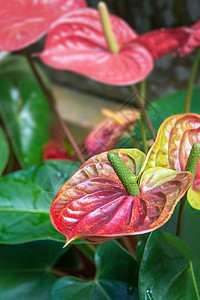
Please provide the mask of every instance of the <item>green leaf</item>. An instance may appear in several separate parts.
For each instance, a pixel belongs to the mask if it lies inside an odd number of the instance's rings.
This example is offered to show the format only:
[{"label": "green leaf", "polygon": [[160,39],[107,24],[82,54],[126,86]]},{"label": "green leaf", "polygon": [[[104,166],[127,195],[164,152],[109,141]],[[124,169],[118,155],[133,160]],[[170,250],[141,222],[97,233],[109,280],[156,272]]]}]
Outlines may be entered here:
[{"label": "green leaf", "polygon": [[138,264],[131,255],[127,252],[115,241],[111,241],[99,246],[95,256],[95,263],[97,269],[95,279],[92,281],[86,281],[72,277],[67,277],[59,279],[55,284],[52,290],[52,300],[59,300],[108,300],[139,300],[136,286],[137,284]]},{"label": "green leaf", "polygon": [[17,88],[6,79],[0,78],[0,110],[2,115],[3,121],[11,139],[12,146],[21,166],[26,167],[36,164],[42,160],[43,146],[49,139],[50,126],[52,119],[52,114],[48,104],[39,86],[34,82],[27,79],[20,81],[19,88]]},{"label": "green leaf", "polygon": [[[14,85],[18,85],[21,80],[24,79],[29,79],[33,81],[37,82],[28,62],[27,61],[26,57],[23,55],[9,55],[4,58],[0,63],[0,76],[5,78],[11,81]],[[49,79],[46,74],[40,66],[36,63],[35,62],[35,66],[44,83],[46,87],[50,90],[51,85]]]},{"label": "green leaf", "polygon": [[41,242],[27,243],[27,244],[11,246],[5,245],[0,245],[0,298],[7,300],[19,299],[22,300],[45,300],[50,299],[50,292],[53,285],[59,277],[50,271],[58,259],[66,252],[60,243],[45,241]]},{"label": "green leaf", "polygon": [[[173,115],[180,114],[184,113],[184,106],[186,95],[186,91],[184,90],[179,92],[178,92],[161,98],[151,102],[147,107],[147,111],[152,123],[155,130],[157,133],[157,131],[164,120],[169,117]],[[200,114],[200,103],[199,99],[200,95],[200,87],[194,87],[193,90],[191,108],[190,112],[197,113],[195,114]],[[134,137],[137,141],[142,139],[141,134],[141,122],[138,122],[133,133]],[[146,128],[148,139],[151,139],[152,137],[149,131],[148,126],[146,126]]]},{"label": "green leaf", "polygon": [[0,126],[0,174],[2,173],[8,161],[9,155],[9,146],[6,138],[2,128]]},{"label": "green leaf", "polygon": [[166,232],[157,230],[151,233],[146,245],[140,268],[139,279],[139,287],[140,299],[143,300],[149,299],[150,300],[164,299],[177,300],[181,299],[186,300],[200,300],[200,263],[190,248],[182,241],[176,237]]},{"label": "green leaf", "polygon": [[51,239],[65,242],[64,241],[64,237],[57,231],[54,228],[50,221],[49,210],[52,202],[56,194],[67,179],[69,179],[78,168],[80,164],[76,162],[64,161],[48,161],[26,170],[19,171],[6,176],[0,179],[0,243],[13,244],[42,239]]}]

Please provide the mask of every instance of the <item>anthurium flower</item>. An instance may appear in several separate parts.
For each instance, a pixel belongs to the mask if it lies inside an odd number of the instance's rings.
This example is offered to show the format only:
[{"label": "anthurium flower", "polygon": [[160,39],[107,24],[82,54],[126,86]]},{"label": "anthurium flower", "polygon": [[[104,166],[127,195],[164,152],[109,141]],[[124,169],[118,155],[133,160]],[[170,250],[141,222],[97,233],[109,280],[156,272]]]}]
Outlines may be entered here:
[{"label": "anthurium flower", "polygon": [[[147,157],[146,162],[143,168],[146,170],[150,168],[159,167],[169,168],[174,170],[181,171],[185,170],[186,165],[192,146],[196,142],[200,142],[200,116],[196,114],[188,113],[190,114],[175,115],[169,118],[164,121],[159,129],[156,141],[150,150]],[[197,209],[200,209],[200,163],[199,161],[196,172],[192,186],[189,190],[187,196],[189,202],[191,206]]]},{"label": "anthurium flower", "polygon": [[0,51],[13,51],[21,49],[37,41],[43,35],[47,32],[52,24],[59,18],[68,12],[77,9],[82,8],[86,6],[85,0],[44,0],[27,0],[23,1],[19,0],[0,0]]},{"label": "anthurium flower", "polygon": [[70,159],[69,155],[64,147],[60,144],[54,141],[51,141],[44,145],[43,157],[43,161],[54,159],[70,160]]},{"label": "anthurium flower", "polygon": [[188,39],[191,33],[190,29],[187,27],[179,27],[181,28],[167,29],[162,29],[151,31],[142,35],[137,37],[134,41],[134,42],[143,46],[150,52],[154,59],[155,60],[156,60],[170,53],[179,52],[180,48],[184,46]]},{"label": "anthurium flower", "polygon": [[153,65],[153,58],[147,49],[133,42],[137,35],[122,19],[110,14],[110,19],[112,27],[119,49],[119,53],[111,53],[107,44],[100,19],[99,12],[94,9],[85,8],[71,13],[57,22],[48,33],[44,51],[40,53],[40,57],[45,64],[57,69],[70,70],[87,76],[103,83],[115,85],[128,85],[142,80],[151,72]]},{"label": "anthurium flower", "polygon": [[196,47],[200,46],[200,20],[192,26],[190,28],[190,34],[188,39],[187,40],[187,41],[180,50],[180,54],[183,56],[188,54],[194,50],[195,50]]},{"label": "anthurium flower", "polygon": [[[180,172],[168,169],[160,168],[151,168],[143,173],[139,182],[139,194],[136,196],[129,195],[116,174],[107,157],[107,151],[91,158],[79,168],[77,172],[67,181],[58,193],[51,206],[50,213],[52,222],[56,229],[65,235],[67,239],[66,245],[77,238],[81,238],[87,241],[98,243],[118,237],[129,235],[139,234],[151,231],[163,225],[170,217],[178,201],[183,195],[189,186],[191,181],[191,172]],[[118,158],[122,160],[135,179],[138,176],[145,160],[145,154],[136,149],[122,149],[110,151],[116,153]]]},{"label": "anthurium flower", "polygon": [[140,116],[139,112],[135,110],[123,110],[113,113],[107,110],[103,110],[103,114],[110,116],[104,120],[97,125],[89,134],[85,142],[85,145],[89,155],[92,156],[99,153],[112,149],[117,143],[124,132],[130,128],[130,126],[134,126],[137,122],[139,120]]}]

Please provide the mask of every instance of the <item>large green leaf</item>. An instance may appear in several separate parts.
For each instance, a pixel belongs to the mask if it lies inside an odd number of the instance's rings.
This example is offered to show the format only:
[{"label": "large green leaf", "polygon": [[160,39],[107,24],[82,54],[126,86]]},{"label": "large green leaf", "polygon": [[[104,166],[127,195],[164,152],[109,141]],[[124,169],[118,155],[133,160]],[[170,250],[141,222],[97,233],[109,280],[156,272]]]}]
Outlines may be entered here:
[{"label": "large green leaf", "polygon": [[[154,128],[156,132],[164,120],[169,117],[173,115],[180,114],[184,113],[184,107],[186,95],[186,91],[184,90],[161,98],[151,102],[147,107],[147,111],[152,122]],[[190,112],[200,114],[200,87],[194,87],[192,97],[192,101],[191,108]],[[141,130],[141,124],[139,121],[136,126],[133,134],[135,139],[140,140],[142,139]],[[148,138],[152,138],[147,126],[146,127]]]},{"label": "large green leaf", "polygon": [[73,277],[67,277],[59,279],[55,284],[52,291],[52,296],[53,300],[110,300],[138,300],[137,283],[138,265],[131,255],[127,252],[115,241],[110,241],[110,242],[100,245],[95,255],[95,263],[97,269],[95,279],[92,281],[86,281]]},{"label": "large green leaf", "polygon": [[29,243],[21,245],[10,246],[6,245],[1,245],[0,248],[0,299],[9,300],[17,299],[24,300],[50,300],[50,292],[53,285],[59,277],[53,274],[51,270],[58,259],[66,252],[60,243],[47,241]]},{"label": "large green leaf", "polygon": [[25,79],[21,81],[18,88],[13,85],[7,80],[3,78],[0,78],[0,109],[5,126],[10,136],[12,145],[15,153],[22,167],[28,167],[41,161],[43,149],[43,145],[49,140],[50,127],[52,116],[49,106],[39,86],[35,82]]},{"label": "large green leaf", "polygon": [[50,239],[64,241],[64,237],[54,229],[50,221],[49,210],[51,204],[56,194],[65,181],[70,178],[80,165],[79,163],[67,161],[48,161],[26,170],[19,171],[6,176],[0,179],[0,243],[15,244],[34,240],[45,239]]},{"label": "large green leaf", "polygon": [[143,300],[149,299],[150,300],[164,299],[177,300],[181,299],[184,300],[200,300],[200,263],[190,248],[182,241],[178,238],[166,232],[157,230],[151,233],[146,245],[140,268],[139,279],[139,287],[140,299]]},{"label": "large green leaf", "polygon": [[3,131],[1,127],[0,128],[0,174],[2,173],[8,161],[9,153],[9,146],[7,140]]},{"label": "large green leaf", "polygon": [[[35,77],[25,56],[21,55],[11,55],[13,54],[6,56],[0,63],[0,76],[5,78],[11,81],[13,84],[18,85],[20,81],[24,78],[29,79],[36,82],[36,81]],[[46,74],[42,69],[36,62],[35,66],[44,83],[49,90],[51,85],[49,80]]]}]

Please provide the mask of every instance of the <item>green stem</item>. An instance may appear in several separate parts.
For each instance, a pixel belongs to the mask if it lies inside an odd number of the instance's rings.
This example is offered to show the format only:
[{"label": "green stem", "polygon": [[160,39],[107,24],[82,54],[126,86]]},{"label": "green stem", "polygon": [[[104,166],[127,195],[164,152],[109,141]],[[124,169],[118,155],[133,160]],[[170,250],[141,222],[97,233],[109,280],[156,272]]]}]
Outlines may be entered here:
[{"label": "green stem", "polygon": [[198,47],[194,61],[192,67],[189,82],[188,81],[187,93],[185,103],[184,113],[189,113],[190,111],[190,109],[192,97],[193,86],[195,79],[198,67],[200,59],[200,47]]},{"label": "green stem", "polygon": [[121,238],[121,239],[123,243],[126,248],[135,259],[137,259],[137,255],[133,248],[131,243],[129,239],[129,237],[125,236]]},{"label": "green stem", "polygon": [[86,244],[76,244],[72,245],[74,246],[89,260],[93,263],[94,263],[94,256],[96,251],[96,247],[92,244],[88,243]]},{"label": "green stem", "polygon": [[140,192],[139,187],[137,183],[137,176],[131,173],[131,172],[124,163],[115,152],[109,152],[107,155],[108,159],[112,166],[115,172],[119,178],[128,194],[129,195],[136,196],[140,195]]},{"label": "green stem", "polygon": [[138,92],[137,88],[133,85],[130,86],[133,92],[136,96],[136,100],[138,105],[141,110],[141,112],[143,116],[146,121],[148,126],[153,139],[155,140],[156,138],[156,134],[150,119],[144,105],[143,100],[142,98]]},{"label": "green stem", "polygon": [[178,218],[177,225],[176,236],[180,238],[181,240],[182,231],[183,217],[185,204],[187,199],[187,192],[182,198],[180,201],[180,204]]},{"label": "green stem", "polygon": [[106,39],[108,47],[111,53],[116,54],[120,53],[119,52],[119,47],[116,40],[112,27],[112,26],[109,15],[108,9],[105,3],[104,2],[100,2],[98,5],[98,8],[99,12],[104,35]]},{"label": "green stem", "polygon": [[[145,119],[143,114],[142,113],[141,120],[141,130],[142,134],[143,148],[144,153],[147,154],[148,150],[147,142],[147,138],[145,124]],[[146,86],[146,82],[145,78],[142,82],[141,80],[140,87],[140,93],[142,102],[145,107]]]},{"label": "green stem", "polygon": [[[190,152],[185,169],[185,171],[188,171],[192,173],[192,183],[193,181],[195,176],[196,170],[198,163],[200,155],[200,144],[199,142],[195,142],[197,143],[194,143]],[[181,238],[182,231],[182,227],[184,210],[185,203],[187,199],[187,192],[182,198],[180,201],[179,214],[178,216],[177,227],[176,235],[180,238]]]}]

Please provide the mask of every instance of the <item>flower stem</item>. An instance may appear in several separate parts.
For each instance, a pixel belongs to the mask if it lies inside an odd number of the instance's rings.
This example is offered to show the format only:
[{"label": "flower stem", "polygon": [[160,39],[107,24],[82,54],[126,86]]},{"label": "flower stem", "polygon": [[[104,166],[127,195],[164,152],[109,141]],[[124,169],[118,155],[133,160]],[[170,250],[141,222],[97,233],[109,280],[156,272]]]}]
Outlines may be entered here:
[{"label": "flower stem", "polygon": [[133,85],[130,86],[134,94],[136,95],[136,99],[137,103],[141,110],[143,116],[146,121],[148,126],[153,139],[155,140],[156,138],[156,134],[150,119],[144,105],[143,100],[139,93],[138,92],[137,88]]},{"label": "flower stem", "polygon": [[195,79],[200,59],[200,47],[198,47],[194,61],[192,67],[190,77],[188,84],[186,97],[185,104],[184,113],[189,113],[190,111],[191,102],[192,98],[192,94],[193,86]]},{"label": "flower stem", "polygon": [[[190,152],[185,169],[185,171],[188,171],[192,173],[192,183],[193,181],[195,176],[196,170],[198,163],[200,155],[200,144],[199,142],[195,142],[197,143],[194,143]],[[179,214],[178,216],[177,227],[176,235],[180,238],[181,238],[182,231],[182,227],[184,210],[185,203],[187,199],[187,192],[182,198],[180,201]]]},{"label": "flower stem", "polygon": [[51,94],[48,90],[44,84],[42,79],[39,74],[27,49],[24,49],[23,51],[31,68],[33,73],[34,73],[35,77],[43,92],[45,96],[48,101],[50,106],[56,117],[63,131],[67,137],[78,156],[81,162],[84,163],[85,161],[83,156],[79,148],[70,131],[68,127],[60,115],[55,105],[54,100]]},{"label": "flower stem", "polygon": [[135,259],[137,259],[137,255],[133,248],[128,236],[125,236],[121,238],[121,239],[123,243],[126,248]]},{"label": "flower stem", "polygon": [[124,163],[118,155],[117,153],[113,152],[109,152],[107,155],[109,161],[118,177],[122,183],[127,193],[132,196],[136,196],[140,195],[140,192],[139,187],[137,183],[137,176],[132,173],[131,172]]},{"label": "flower stem", "polygon": [[[143,114],[142,113],[141,120],[141,128],[143,144],[143,150],[146,155],[148,151],[147,142],[147,138],[145,124],[145,119]],[[145,107],[146,86],[146,82],[145,78],[142,82],[141,80],[140,87],[140,93],[142,102]]]},{"label": "flower stem", "polygon": [[72,245],[74,246],[89,260],[93,263],[94,263],[94,256],[96,251],[96,247],[92,244],[88,243],[86,244],[76,244]]},{"label": "flower stem", "polygon": [[112,26],[109,15],[108,9],[105,3],[104,2],[100,2],[98,5],[99,15],[100,13],[100,18],[104,34],[105,37],[107,42],[108,47],[111,53],[116,54],[120,53],[119,52],[119,47],[116,40],[112,27]]}]

